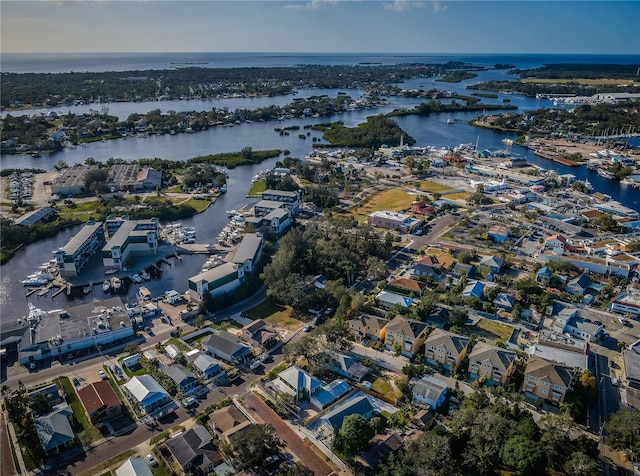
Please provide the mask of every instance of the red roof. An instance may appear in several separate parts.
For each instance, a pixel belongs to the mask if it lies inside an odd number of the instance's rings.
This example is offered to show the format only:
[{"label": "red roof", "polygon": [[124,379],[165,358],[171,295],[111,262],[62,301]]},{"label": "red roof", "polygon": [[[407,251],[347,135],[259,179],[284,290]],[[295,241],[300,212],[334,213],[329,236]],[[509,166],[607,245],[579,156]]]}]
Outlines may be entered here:
[{"label": "red roof", "polygon": [[116,407],[122,405],[116,394],[107,381],[100,381],[91,384],[79,390],[78,389],[78,394],[85,408],[90,415],[95,412],[102,409],[112,407]]}]

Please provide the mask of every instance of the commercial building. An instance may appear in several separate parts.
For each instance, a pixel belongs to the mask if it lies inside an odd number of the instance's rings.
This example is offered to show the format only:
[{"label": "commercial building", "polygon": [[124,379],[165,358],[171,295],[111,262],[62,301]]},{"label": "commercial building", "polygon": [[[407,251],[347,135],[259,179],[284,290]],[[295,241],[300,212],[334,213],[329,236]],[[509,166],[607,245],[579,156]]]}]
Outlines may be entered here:
[{"label": "commercial building", "polygon": [[88,172],[99,169],[97,165],[90,166],[80,165],[75,165],[67,169],[56,179],[51,183],[51,193],[55,195],[68,196],[80,195],[86,193],[85,184]]},{"label": "commercial building", "polygon": [[245,268],[235,263],[226,263],[218,266],[192,277],[188,279],[188,291],[192,299],[199,301],[203,300],[206,293],[214,297],[220,296],[238,288],[245,280]]},{"label": "commercial building", "polygon": [[121,271],[131,256],[152,256],[157,253],[159,228],[158,219],[142,220],[130,220],[125,217],[114,219],[108,219],[106,224],[109,237],[108,241],[101,249],[103,265],[108,268],[115,268]]},{"label": "commercial building", "polygon": [[47,222],[54,217],[56,212],[53,208],[48,207],[44,207],[39,209],[33,210],[25,214],[19,218],[15,220],[15,224],[28,227],[34,224],[39,223]]},{"label": "commercial building", "polygon": [[629,313],[636,319],[640,319],[640,293],[627,292],[619,295],[612,300],[609,306],[610,311],[623,314]]},{"label": "commercial building", "polygon": [[403,233],[409,233],[416,229],[419,225],[420,221],[405,214],[388,211],[376,211],[369,214],[367,221],[369,225],[390,230],[397,230]]},{"label": "commercial building", "polygon": [[243,267],[245,273],[252,273],[261,260],[263,248],[263,236],[259,233],[247,233],[244,237],[231,262]]},{"label": "commercial building", "polygon": [[134,164],[117,164],[110,167],[107,181],[107,185],[118,191],[127,191],[152,190],[161,186],[162,173],[151,168],[141,166]]},{"label": "commercial building", "polygon": [[134,337],[135,333],[131,322],[119,297],[115,297],[96,303],[91,303],[67,308],[68,317],[63,318],[55,315],[50,316],[40,321],[33,332],[28,330],[29,338],[23,339],[23,344],[19,352],[19,360],[24,366],[41,361],[62,360],[80,356],[126,342]]},{"label": "commercial building", "polygon": [[85,225],[64,247],[53,252],[59,272],[61,277],[65,278],[70,277],[76,277],[86,265],[94,254],[104,246],[105,242],[105,234],[102,222],[89,221]]}]

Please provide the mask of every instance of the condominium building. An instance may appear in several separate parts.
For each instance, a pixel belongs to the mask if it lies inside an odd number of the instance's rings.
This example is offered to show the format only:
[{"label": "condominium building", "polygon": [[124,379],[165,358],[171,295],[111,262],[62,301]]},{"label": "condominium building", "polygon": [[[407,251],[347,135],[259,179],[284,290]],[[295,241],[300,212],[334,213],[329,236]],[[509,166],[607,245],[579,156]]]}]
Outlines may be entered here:
[{"label": "condominium building", "polygon": [[59,272],[61,277],[76,277],[86,265],[93,255],[105,245],[105,238],[103,222],[88,221],[85,225],[64,247],[53,252]]},{"label": "condominium building", "polygon": [[129,220],[125,218],[107,220],[107,230],[116,230],[115,232],[109,231],[109,240],[102,249],[102,258],[104,266],[121,270],[130,257],[136,255],[141,256],[156,255],[158,247],[158,223],[157,219],[143,220]]}]

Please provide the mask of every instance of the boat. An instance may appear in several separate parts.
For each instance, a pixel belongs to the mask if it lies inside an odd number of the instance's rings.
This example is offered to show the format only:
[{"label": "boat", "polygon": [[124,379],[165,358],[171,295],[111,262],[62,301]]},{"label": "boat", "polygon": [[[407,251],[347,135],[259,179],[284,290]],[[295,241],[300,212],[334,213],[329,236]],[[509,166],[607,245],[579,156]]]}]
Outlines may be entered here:
[{"label": "boat", "polygon": [[151,278],[150,274],[143,270],[139,274],[142,279],[147,281],[151,279]]},{"label": "boat", "polygon": [[238,214],[239,212],[236,210],[227,210],[226,213],[229,218],[230,218]]},{"label": "boat", "polygon": [[105,275],[109,275],[114,274],[118,271],[116,268],[107,268],[104,273]]},{"label": "boat", "polygon": [[109,279],[105,279],[102,285],[102,287],[104,292],[107,293],[111,288],[111,282]]},{"label": "boat", "polygon": [[226,193],[227,191],[227,186],[225,183],[220,189],[220,193]]},{"label": "boat", "polygon": [[503,143],[509,146],[513,145],[514,141],[514,140],[509,138],[505,138],[501,140]]},{"label": "boat", "polygon": [[597,172],[597,174],[604,178],[611,180],[615,179],[615,176],[607,171],[603,169],[598,169]]},{"label": "boat", "polygon": [[45,273],[35,273],[37,274],[30,275],[24,280],[20,282],[25,286],[43,286],[49,283],[50,279],[49,275]]},{"label": "boat", "polygon": [[453,124],[455,121],[456,120],[450,117],[451,118],[447,119],[446,123],[449,124]]},{"label": "boat", "polygon": [[114,291],[117,292],[121,289],[122,285],[122,281],[117,277],[115,276],[111,278],[111,286]]},{"label": "boat", "polygon": [[134,283],[138,284],[142,282],[143,281],[139,274],[136,273],[131,275],[131,279]]},{"label": "boat", "polygon": [[42,155],[37,151],[36,151],[31,154],[31,157],[36,158],[40,157]]}]

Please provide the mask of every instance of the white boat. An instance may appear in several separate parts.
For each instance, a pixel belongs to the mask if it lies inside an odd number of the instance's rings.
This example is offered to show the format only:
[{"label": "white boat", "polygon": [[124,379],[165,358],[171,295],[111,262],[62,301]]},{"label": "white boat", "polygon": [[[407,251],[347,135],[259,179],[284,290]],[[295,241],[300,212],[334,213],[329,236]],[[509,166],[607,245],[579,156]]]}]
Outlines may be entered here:
[{"label": "white boat", "polygon": [[143,281],[139,274],[136,273],[131,275],[131,279],[134,283],[138,284],[142,282]]},{"label": "white boat", "polygon": [[446,120],[447,124],[453,124],[455,121],[455,119],[450,117],[447,121]]},{"label": "white boat", "polygon": [[115,274],[118,270],[115,268],[107,268],[104,274],[107,275]]},{"label": "white boat", "polygon": [[607,171],[603,169],[598,169],[597,172],[601,177],[611,180],[615,179],[615,176]]},{"label": "white boat", "polygon": [[151,278],[150,274],[143,270],[139,274],[142,279],[147,281],[151,279]]},{"label": "white boat", "polygon": [[117,277],[115,276],[111,278],[111,286],[114,291],[119,291],[122,286],[122,281]]},{"label": "white boat", "polygon": [[20,282],[25,286],[43,286],[49,283],[50,279],[49,275],[45,273],[38,273],[30,275],[25,279]]}]

